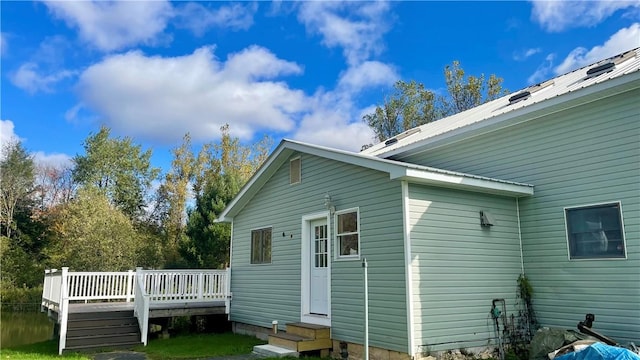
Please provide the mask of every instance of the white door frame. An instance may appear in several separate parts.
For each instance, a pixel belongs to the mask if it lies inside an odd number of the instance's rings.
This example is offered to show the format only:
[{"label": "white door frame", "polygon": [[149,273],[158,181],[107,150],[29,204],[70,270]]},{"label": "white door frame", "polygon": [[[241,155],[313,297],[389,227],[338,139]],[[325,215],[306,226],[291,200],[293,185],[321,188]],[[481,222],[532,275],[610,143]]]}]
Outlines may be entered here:
[{"label": "white door frame", "polygon": [[[321,212],[302,216],[301,247],[301,322],[311,323],[319,325],[330,326],[331,324],[331,254],[332,234],[330,224],[331,216],[329,211]],[[311,260],[310,253],[311,249],[310,244],[311,240],[310,236],[311,230],[310,223],[314,220],[320,219],[326,219],[327,225],[327,234],[328,238],[327,242],[328,260],[327,268],[328,274],[327,279],[328,313],[326,316],[311,314],[309,310],[310,306],[310,272]]]}]

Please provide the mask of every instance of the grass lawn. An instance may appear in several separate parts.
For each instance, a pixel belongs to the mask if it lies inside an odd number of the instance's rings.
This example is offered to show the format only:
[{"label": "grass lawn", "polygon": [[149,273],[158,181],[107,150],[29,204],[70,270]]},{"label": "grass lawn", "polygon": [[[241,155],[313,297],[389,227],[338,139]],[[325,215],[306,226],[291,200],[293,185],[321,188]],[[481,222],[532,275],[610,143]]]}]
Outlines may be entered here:
[{"label": "grass lawn", "polygon": [[201,334],[178,336],[167,339],[159,339],[150,341],[146,347],[139,346],[136,350],[147,354],[150,359],[155,360],[186,359],[193,359],[244,354],[252,353],[253,346],[263,344],[263,341],[251,336],[228,333],[220,334]]},{"label": "grass lawn", "polygon": [[[221,334],[205,334],[183,335],[168,339],[151,340],[146,347],[140,346],[134,350],[146,353],[151,360],[193,359],[200,359],[213,357],[246,354],[250,353],[254,345],[264,344],[264,342],[254,337],[227,333]],[[58,345],[57,341],[48,341],[7,349],[0,349],[0,360],[54,360],[58,359],[87,360],[93,359],[91,354],[64,353],[62,357],[57,355]]]}]

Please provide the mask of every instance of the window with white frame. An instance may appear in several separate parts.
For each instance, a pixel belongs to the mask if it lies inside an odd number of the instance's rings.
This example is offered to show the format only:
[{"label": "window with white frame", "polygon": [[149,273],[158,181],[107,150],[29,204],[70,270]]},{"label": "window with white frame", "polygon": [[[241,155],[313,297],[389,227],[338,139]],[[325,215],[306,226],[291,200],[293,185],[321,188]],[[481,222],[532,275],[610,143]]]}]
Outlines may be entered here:
[{"label": "window with white frame", "polygon": [[336,240],[337,257],[346,259],[351,258],[358,259],[360,254],[359,218],[359,209],[350,209],[348,210],[343,210],[335,213]]},{"label": "window with white frame", "polygon": [[626,254],[623,223],[622,219],[621,204],[618,202],[568,208],[565,209],[565,216],[569,255],[569,259],[605,259],[626,258]]},{"label": "window with white frame", "polygon": [[251,264],[266,264],[271,263],[271,250],[272,228],[262,228],[262,229],[251,230]]}]

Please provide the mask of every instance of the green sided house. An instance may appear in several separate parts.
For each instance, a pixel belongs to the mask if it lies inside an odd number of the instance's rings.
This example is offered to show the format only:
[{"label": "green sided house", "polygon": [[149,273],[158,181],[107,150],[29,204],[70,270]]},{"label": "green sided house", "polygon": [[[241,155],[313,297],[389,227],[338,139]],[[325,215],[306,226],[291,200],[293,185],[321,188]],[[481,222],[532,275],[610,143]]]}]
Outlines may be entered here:
[{"label": "green sided house", "polygon": [[383,359],[417,357],[426,351],[483,347],[497,344],[491,312],[494,299],[504,299],[508,315],[515,311],[517,277],[524,272],[534,288],[534,308],[542,326],[573,328],[589,313],[595,314],[594,329],[623,343],[640,339],[640,52],[635,49],[444,119],[412,129],[358,154],[284,139],[218,219],[232,223],[230,319],[234,322],[236,331],[268,334],[276,321],[280,331],[272,343],[300,351],[332,348],[336,355],[345,350],[354,358],[365,342],[365,300],[363,259],[368,263],[368,338],[370,358]]}]

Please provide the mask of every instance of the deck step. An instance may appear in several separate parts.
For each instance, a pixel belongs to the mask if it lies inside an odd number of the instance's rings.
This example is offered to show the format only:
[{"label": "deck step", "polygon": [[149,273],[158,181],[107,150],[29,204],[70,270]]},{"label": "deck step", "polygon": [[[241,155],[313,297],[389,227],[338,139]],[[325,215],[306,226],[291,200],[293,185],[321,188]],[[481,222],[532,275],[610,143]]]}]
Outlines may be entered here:
[{"label": "deck step", "polygon": [[288,333],[280,332],[278,333],[269,335],[269,344],[289,349],[298,352],[311,351],[329,349],[332,347],[332,342],[330,338],[320,339],[314,339]]},{"label": "deck step", "polygon": [[98,312],[72,313],[68,322],[65,351],[76,351],[106,349],[130,349],[142,344],[138,321],[133,315],[133,311],[114,311],[110,312]]},{"label": "deck step", "polygon": [[80,312],[68,313],[68,320],[91,320],[105,318],[111,319],[116,318],[129,318],[134,317],[134,312],[131,310],[123,310],[119,311],[102,311]]},{"label": "deck step", "polygon": [[253,353],[260,357],[271,358],[278,357],[276,358],[283,357],[299,357],[299,353],[290,349],[285,348],[269,344],[259,345],[253,347]]},{"label": "deck step", "polygon": [[319,325],[307,323],[298,322],[296,323],[286,323],[286,333],[291,334],[298,335],[306,338],[315,339],[330,339],[330,327]]}]

